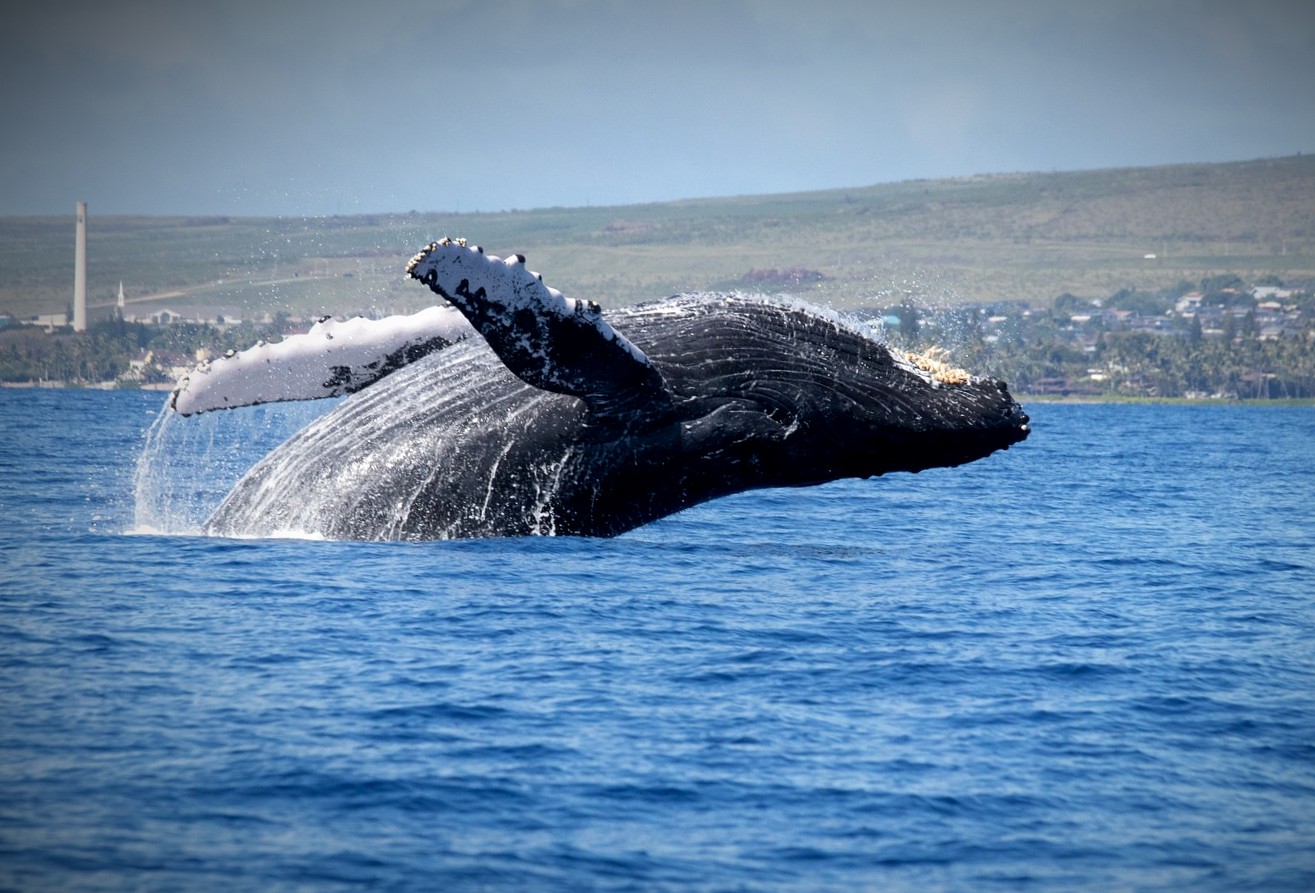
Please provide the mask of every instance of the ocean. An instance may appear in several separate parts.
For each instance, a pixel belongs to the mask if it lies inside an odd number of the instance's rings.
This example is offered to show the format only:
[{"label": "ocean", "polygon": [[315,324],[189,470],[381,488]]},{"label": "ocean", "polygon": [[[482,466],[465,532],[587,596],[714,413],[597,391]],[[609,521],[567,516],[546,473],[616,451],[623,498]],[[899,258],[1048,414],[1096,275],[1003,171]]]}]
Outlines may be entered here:
[{"label": "ocean", "polygon": [[[611,540],[556,538],[389,544],[208,539],[183,530],[305,407],[221,412],[173,455],[152,456],[167,480],[139,486],[135,471],[164,394],[0,390],[0,889],[18,891],[898,891],[1315,890],[1315,408],[1033,404],[1031,439],[968,467],[724,498]],[[137,491],[157,507],[144,520]]]}]

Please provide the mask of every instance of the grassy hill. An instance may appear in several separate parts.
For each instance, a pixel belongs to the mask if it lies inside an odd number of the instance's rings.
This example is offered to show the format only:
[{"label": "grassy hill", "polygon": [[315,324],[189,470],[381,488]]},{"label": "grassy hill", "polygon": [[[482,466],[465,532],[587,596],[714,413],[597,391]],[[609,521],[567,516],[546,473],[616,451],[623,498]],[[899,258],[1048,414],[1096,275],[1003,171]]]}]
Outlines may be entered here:
[{"label": "grassy hill", "polygon": [[[463,235],[499,254],[521,252],[557,289],[614,306],[689,290],[744,288],[793,291],[838,308],[913,299],[933,304],[1018,299],[1044,305],[1063,292],[1100,297],[1123,288],[1155,289],[1228,271],[1249,280],[1269,273],[1291,282],[1315,278],[1315,156],[1257,161],[1055,173],[1003,174],[883,184],[845,190],[620,206],[457,214],[405,213],[309,218],[199,218],[100,216],[90,207],[88,231],[89,303],[112,305],[120,282],[138,314],[157,308],[209,307],[233,316],[284,310],[300,315],[417,309],[432,302],[426,289],[401,277],[406,259],[434,237]],[[71,198],[66,218],[0,218],[0,312],[20,318],[63,311],[71,302],[74,229]]]}]

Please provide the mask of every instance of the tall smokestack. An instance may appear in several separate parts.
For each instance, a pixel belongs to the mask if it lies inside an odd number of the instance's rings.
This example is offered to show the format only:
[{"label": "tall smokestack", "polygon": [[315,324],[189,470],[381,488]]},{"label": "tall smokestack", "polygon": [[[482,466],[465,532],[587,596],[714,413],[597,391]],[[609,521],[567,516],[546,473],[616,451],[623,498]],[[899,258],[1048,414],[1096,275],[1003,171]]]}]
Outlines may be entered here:
[{"label": "tall smokestack", "polygon": [[85,331],[87,326],[86,311],[86,227],[87,207],[85,202],[77,202],[76,207],[76,232],[74,293],[72,326],[75,332]]}]

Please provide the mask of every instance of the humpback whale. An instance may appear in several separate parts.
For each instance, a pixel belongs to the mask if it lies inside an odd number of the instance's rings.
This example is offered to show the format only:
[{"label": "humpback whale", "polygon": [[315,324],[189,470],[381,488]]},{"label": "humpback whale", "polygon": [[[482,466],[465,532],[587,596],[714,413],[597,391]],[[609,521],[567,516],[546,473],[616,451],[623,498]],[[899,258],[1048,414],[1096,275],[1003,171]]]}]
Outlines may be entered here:
[{"label": "humpback whale", "polygon": [[519,254],[500,258],[462,240],[443,239],[426,246],[408,264],[406,272],[446,301],[444,307],[347,331],[348,323],[323,322],[311,332],[215,361],[181,382],[170,402],[182,414],[247,403],[355,392],[251,467],[204,524],[210,535],[259,537],[294,532],[334,539],[411,540],[537,535],[614,536],[707,500],[757,487],[796,487],[969,463],[1026,438],[1030,421],[1005,385],[881,343],[835,315],[802,303],[735,294],[691,294],[607,312],[548,287]]}]

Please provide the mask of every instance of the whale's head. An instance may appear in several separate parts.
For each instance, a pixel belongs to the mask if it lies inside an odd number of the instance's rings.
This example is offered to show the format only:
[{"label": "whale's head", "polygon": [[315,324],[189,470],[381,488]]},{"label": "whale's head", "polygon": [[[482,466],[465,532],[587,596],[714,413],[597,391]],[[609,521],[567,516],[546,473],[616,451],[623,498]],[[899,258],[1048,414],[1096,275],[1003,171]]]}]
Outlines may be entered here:
[{"label": "whale's head", "polygon": [[676,395],[688,453],[743,467],[746,478],[760,477],[763,485],[803,485],[849,477],[870,477],[894,471],[917,471],[972,462],[1027,438],[1030,420],[1002,382],[954,368],[942,354],[916,355],[888,346],[852,324],[811,307],[736,296],[705,298],[688,304],[672,323],[682,330],[661,343],[680,346],[671,354],[646,348]]},{"label": "whale's head", "polygon": [[871,477],[891,471],[915,472],[935,467],[951,467],[978,460],[1025,439],[1030,433],[1030,419],[1002,381],[968,373],[949,364],[943,355],[908,353],[841,328],[826,335],[825,343],[809,357],[813,368],[808,386],[797,389],[792,402],[800,428],[795,437],[786,437],[789,458],[822,480],[837,477]]}]

